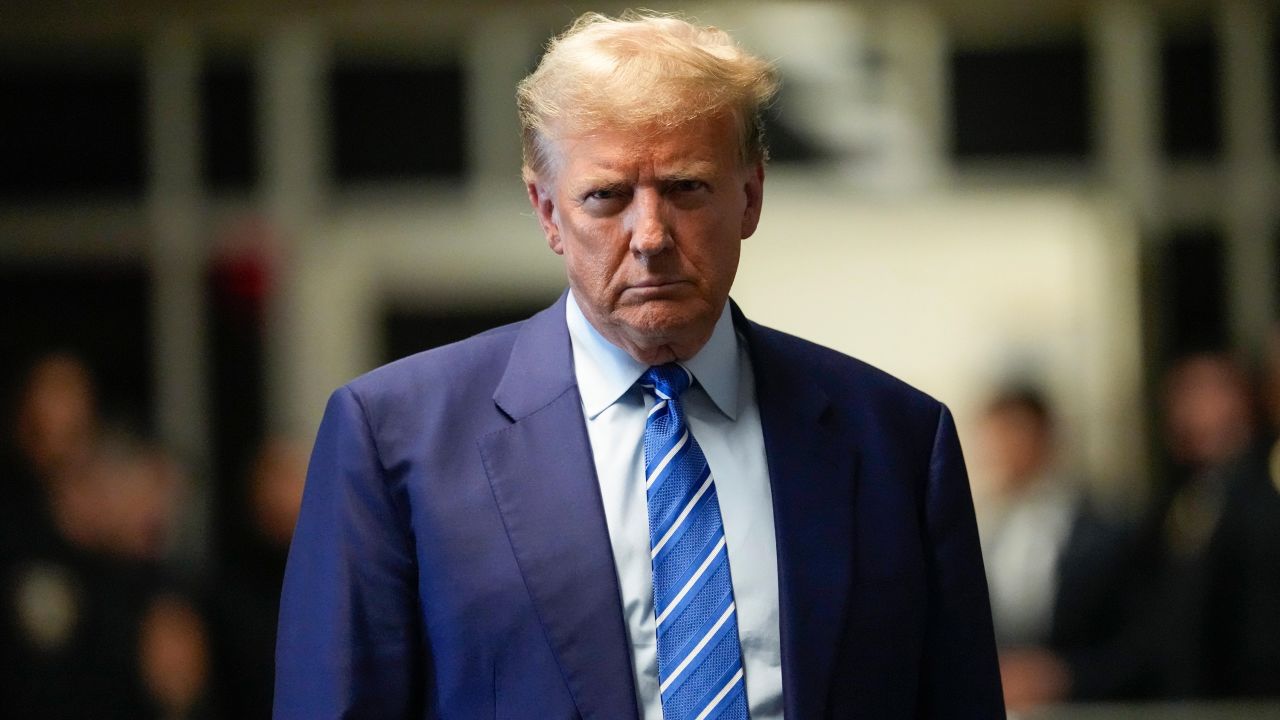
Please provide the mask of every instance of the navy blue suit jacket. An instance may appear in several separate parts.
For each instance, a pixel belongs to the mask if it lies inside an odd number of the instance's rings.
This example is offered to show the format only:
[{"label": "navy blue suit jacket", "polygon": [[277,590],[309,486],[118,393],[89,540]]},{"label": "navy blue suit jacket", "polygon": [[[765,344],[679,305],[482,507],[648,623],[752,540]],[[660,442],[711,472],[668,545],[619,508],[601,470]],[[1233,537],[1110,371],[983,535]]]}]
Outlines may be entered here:
[{"label": "navy blue suit jacket", "polygon": [[[277,655],[275,718],[505,718],[634,720],[638,710],[620,593],[574,371],[563,299],[531,319],[392,363],[334,392],[319,430],[284,584]],[[967,479],[951,416],[942,404],[858,360],[746,321],[734,308],[735,319],[751,350],[772,491],[777,541],[784,705],[787,718],[1004,717],[988,599]]]}]

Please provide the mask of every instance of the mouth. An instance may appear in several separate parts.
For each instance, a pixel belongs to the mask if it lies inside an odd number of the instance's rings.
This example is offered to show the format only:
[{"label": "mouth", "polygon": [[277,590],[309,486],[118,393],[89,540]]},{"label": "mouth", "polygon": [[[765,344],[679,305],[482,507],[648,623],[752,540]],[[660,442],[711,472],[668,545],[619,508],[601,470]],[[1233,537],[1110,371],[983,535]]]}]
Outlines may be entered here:
[{"label": "mouth", "polygon": [[654,279],[641,281],[630,285],[623,291],[623,295],[638,300],[659,299],[682,293],[692,286],[691,281],[676,279]]}]

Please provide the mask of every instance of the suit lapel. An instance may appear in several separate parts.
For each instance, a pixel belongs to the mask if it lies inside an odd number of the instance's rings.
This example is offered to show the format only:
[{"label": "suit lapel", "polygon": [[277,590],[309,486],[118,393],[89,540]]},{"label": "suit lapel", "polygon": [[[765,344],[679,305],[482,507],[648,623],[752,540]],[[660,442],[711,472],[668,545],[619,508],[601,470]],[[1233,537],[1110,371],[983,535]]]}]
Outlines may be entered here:
[{"label": "suit lapel", "polygon": [[514,423],[479,440],[482,457],[519,566],[541,622],[582,718],[636,718],[638,713],[628,640],[623,622],[619,586],[575,376],[562,296],[561,301],[525,322],[514,345],[506,373],[493,398]]},{"label": "suit lapel", "polygon": [[781,335],[745,320],[735,306],[735,319],[746,335],[752,360],[770,479],[779,565],[780,623],[785,714],[790,718],[824,717],[831,688],[833,666],[843,638],[854,560],[854,512],[856,453],[827,395],[796,363],[796,355],[781,347]]}]

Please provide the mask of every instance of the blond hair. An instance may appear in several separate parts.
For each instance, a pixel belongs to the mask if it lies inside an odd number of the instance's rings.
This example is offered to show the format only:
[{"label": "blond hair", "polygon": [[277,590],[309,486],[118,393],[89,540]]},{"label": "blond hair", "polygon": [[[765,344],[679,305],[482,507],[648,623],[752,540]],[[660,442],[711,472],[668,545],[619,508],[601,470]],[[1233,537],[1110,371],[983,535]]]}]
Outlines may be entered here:
[{"label": "blond hair", "polygon": [[588,132],[602,128],[671,128],[701,117],[729,111],[736,123],[741,160],[745,163],[764,162],[767,156],[760,113],[777,92],[778,80],[773,64],[747,53],[724,31],[708,26],[698,26],[676,16],[645,11],[627,11],[619,19],[592,12],[580,16],[567,30],[550,41],[537,68],[519,83],[516,94],[523,141],[523,172],[527,182],[551,169],[550,145],[558,132]]}]

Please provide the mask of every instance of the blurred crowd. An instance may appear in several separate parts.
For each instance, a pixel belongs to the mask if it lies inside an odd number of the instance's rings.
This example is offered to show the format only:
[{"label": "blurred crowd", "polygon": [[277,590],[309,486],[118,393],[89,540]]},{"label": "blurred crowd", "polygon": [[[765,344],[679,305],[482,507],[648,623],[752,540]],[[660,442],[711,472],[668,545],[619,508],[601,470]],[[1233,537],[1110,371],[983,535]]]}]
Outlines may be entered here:
[{"label": "blurred crowd", "polygon": [[193,490],[191,478],[176,459],[152,441],[102,421],[91,369],[75,356],[52,353],[29,367],[8,421],[0,487],[0,718],[131,719],[264,718],[270,715],[275,623],[285,556],[301,496],[306,459],[303,449],[279,439],[266,442],[249,472],[249,507],[243,509],[256,537],[242,550],[214,565],[208,577],[194,577],[178,551],[184,506]]},{"label": "blurred crowd", "polygon": [[1157,700],[1280,699],[1280,394],[1280,332],[1278,328],[1263,368],[1253,373],[1228,353],[1206,352],[1182,356],[1163,374],[1157,411],[1165,461],[1156,473],[1148,502],[1140,512],[1119,512],[1099,500],[1089,481],[1072,470],[1080,464],[1063,455],[1057,416],[1045,393],[1023,384],[995,392],[984,412],[972,463],[985,480],[975,491],[1007,704],[1011,712],[1056,703],[1094,701],[1137,702]]},{"label": "blurred crowd", "polygon": [[[1142,513],[1123,513],[1099,501],[1060,441],[1059,418],[1046,394],[1022,384],[996,392],[982,414],[978,445],[967,450],[980,482],[975,491],[1007,701],[1012,711],[1061,702],[1280,697],[1280,331],[1266,372],[1250,373],[1228,354],[1204,353],[1182,357],[1163,375],[1158,410],[1167,459]],[[278,438],[265,441],[246,473],[247,507],[237,509],[252,528],[253,542],[224,552],[205,577],[194,578],[175,560],[183,506],[193,489],[187,472],[163,447],[102,421],[90,367],[72,355],[52,354],[31,365],[11,411],[0,488],[0,718],[266,718],[270,713],[275,625],[284,560],[301,496],[306,460],[304,448]]]}]

